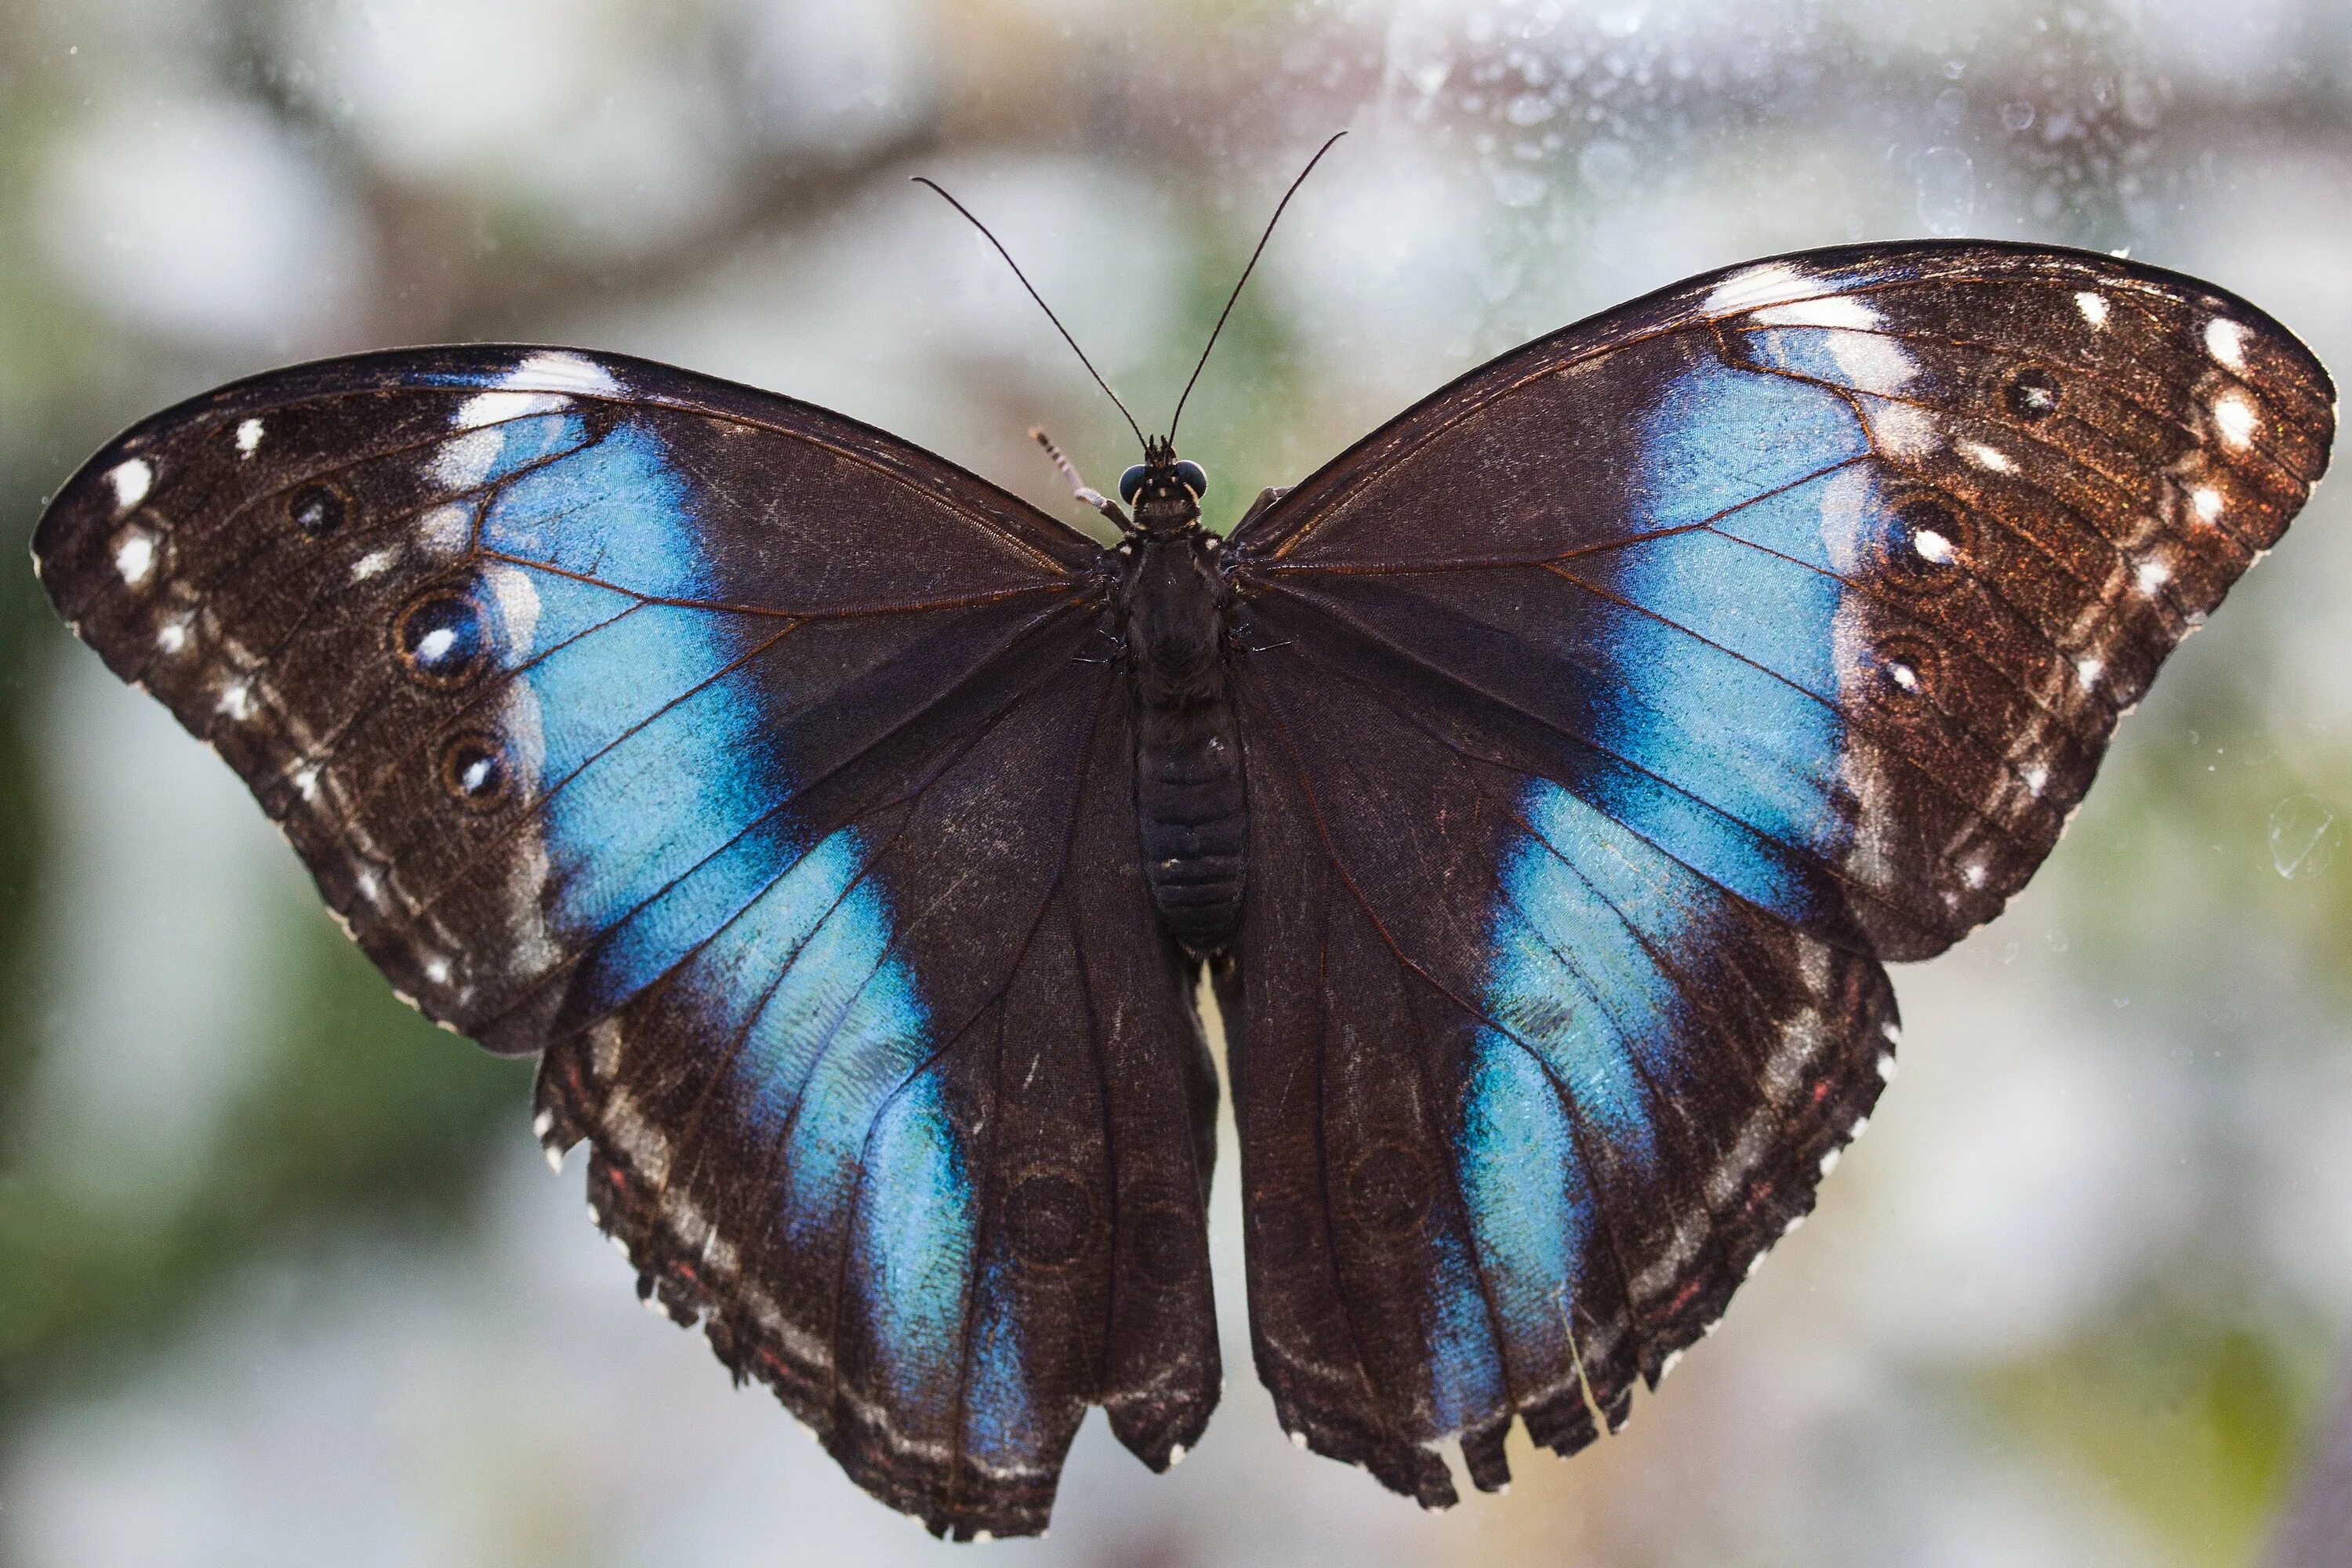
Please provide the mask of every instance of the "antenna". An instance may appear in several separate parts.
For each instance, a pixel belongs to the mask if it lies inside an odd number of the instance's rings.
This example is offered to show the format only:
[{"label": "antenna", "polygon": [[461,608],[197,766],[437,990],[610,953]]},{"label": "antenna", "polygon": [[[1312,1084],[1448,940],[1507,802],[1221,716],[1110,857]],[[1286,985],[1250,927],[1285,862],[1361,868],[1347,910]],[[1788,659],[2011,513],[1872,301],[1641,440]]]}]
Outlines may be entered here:
[{"label": "antenna", "polygon": [[1083,363],[1092,377],[1118,406],[1134,432],[1139,444],[1149,447],[1145,436],[1126,405],[1081,350],[1074,338],[1047,305],[996,237],[954,196],[927,176],[914,175],[912,181],[930,188],[976,227],[1005,261],[1026,290]]},{"label": "antenna", "polygon": [[1348,132],[1342,131],[1332,135],[1313,156],[1286,191],[1218,319],[1192,374],[1186,384],[1171,422],[1169,440],[1172,447],[1176,426],[1181,420],[1182,407],[1205,364],[1214,343],[1289,200],[1333,145]]}]

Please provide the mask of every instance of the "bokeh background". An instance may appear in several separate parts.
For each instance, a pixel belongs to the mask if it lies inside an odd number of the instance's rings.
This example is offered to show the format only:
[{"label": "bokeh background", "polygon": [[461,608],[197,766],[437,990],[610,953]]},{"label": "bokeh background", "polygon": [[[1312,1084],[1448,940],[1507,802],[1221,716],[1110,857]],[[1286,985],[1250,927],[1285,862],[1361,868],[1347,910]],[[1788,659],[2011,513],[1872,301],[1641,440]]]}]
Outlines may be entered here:
[{"label": "bokeh background", "polygon": [[[1100,484],[1130,458],[1119,423],[981,240],[907,175],[937,175],[990,221],[1149,424],[1163,415],[1280,186],[1330,130],[1353,130],[1297,200],[1195,397],[1185,445],[1214,474],[1213,521],[1490,353],[1696,270],[1802,245],[1935,233],[2029,237],[2123,249],[2240,290],[2352,368],[2352,13],[2338,0],[1800,0],[1428,3],[1423,0],[5,0],[0,37],[0,1562],[34,1568],[236,1564],[715,1564],[946,1560],[948,1552],[856,1490],[763,1394],[735,1391],[698,1339],[649,1320],[582,1211],[580,1163],[551,1178],[528,1135],[527,1073],[421,1025],[332,929],[293,858],[226,769],[62,633],[21,563],[42,499],[118,426],[223,379],[291,360],[395,342],[500,337],[619,348],[776,388],[890,427],[1055,509],[1067,500],[1023,433],[1044,422]],[[1078,1439],[1051,1538],[982,1551],[1033,1563],[2231,1564],[2258,1562],[2322,1440],[2352,1314],[2352,486],[2338,479],[2158,684],[2050,866],[2006,916],[1935,965],[1900,973],[1906,1070],[1821,1205],[1629,1430],[1570,1464],[1519,1451],[1514,1492],[1433,1518],[1285,1442],[1248,1369],[1231,1163],[1216,1198],[1229,1394],[1197,1456],[1154,1479],[1092,1424]]]}]

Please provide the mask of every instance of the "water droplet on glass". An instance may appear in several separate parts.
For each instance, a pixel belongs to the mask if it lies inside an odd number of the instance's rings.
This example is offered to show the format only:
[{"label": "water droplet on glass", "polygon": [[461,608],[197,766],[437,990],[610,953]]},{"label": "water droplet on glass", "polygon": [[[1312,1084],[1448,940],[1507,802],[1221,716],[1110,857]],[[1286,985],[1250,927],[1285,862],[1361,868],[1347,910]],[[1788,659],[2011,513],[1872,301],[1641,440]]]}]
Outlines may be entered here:
[{"label": "water droplet on glass", "polygon": [[1506,116],[1512,124],[1524,127],[1538,124],[1550,119],[1555,111],[1555,104],[1542,93],[1529,91],[1518,94],[1511,100],[1506,110]]},{"label": "water droplet on glass", "polygon": [[1966,118],[1969,101],[1967,93],[1959,88],[1950,88],[1939,93],[1935,100],[1934,114],[1937,123],[1948,129],[1958,127]]},{"label": "water droplet on glass", "polygon": [[2024,132],[2032,125],[2035,116],[2034,107],[2030,101],[2015,100],[2002,104],[2000,111],[2001,121],[2005,128],[2013,132]]},{"label": "water droplet on glass", "polygon": [[1612,195],[1624,191],[1635,173],[1635,155],[1626,143],[1614,138],[1601,137],[1590,142],[1580,151],[1577,160],[1578,171],[1581,178],[1598,193]]},{"label": "water droplet on glass", "polygon": [[1973,163],[1966,153],[1955,147],[1939,146],[1915,153],[1907,164],[1916,188],[1916,211],[1931,233],[1942,237],[1958,236],[1968,230],[1974,208]]},{"label": "water droplet on glass", "polygon": [[1549,185],[1543,176],[1524,169],[1504,167],[1492,170],[1490,178],[1497,197],[1507,207],[1522,208],[1534,205],[1544,198]]},{"label": "water droplet on glass", "polygon": [[2341,837],[2333,810],[2315,795],[2291,795],[2279,803],[2269,815],[2269,838],[2274,867],[2281,876],[2294,880],[2316,877],[2331,864]]}]

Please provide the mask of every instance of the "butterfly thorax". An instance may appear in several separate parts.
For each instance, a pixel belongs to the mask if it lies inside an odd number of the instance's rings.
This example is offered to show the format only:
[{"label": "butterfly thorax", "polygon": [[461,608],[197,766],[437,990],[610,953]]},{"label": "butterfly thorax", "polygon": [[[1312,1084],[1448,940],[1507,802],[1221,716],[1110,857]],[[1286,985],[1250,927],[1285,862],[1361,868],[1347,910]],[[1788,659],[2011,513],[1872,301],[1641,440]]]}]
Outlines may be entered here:
[{"label": "butterfly thorax", "polygon": [[1227,947],[1236,928],[1244,886],[1246,815],[1235,720],[1225,685],[1225,596],[1215,567],[1215,539],[1198,526],[1198,508],[1190,493],[1173,483],[1157,487],[1148,479],[1137,498],[1136,521],[1123,547],[1118,611],[1136,716],[1136,806],[1146,879],[1165,928],[1192,952],[1206,955]]}]

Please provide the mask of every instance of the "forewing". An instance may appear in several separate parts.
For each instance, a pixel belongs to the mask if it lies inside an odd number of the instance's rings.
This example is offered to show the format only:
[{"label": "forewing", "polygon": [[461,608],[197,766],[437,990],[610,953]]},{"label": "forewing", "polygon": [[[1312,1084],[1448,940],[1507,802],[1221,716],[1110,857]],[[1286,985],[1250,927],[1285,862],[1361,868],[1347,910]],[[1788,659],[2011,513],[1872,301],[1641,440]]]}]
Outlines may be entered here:
[{"label": "forewing", "polygon": [[35,539],[44,585],[76,631],[239,770],[371,957],[429,1015],[506,1053],[542,1052],[540,1134],[553,1152],[588,1137],[595,1208],[675,1317],[704,1316],[722,1360],[774,1385],[864,1485],[940,1531],[1041,1530],[1064,1449],[1089,1402],[1151,1463],[1194,1437],[1218,1391],[1202,1215],[1213,1091],[1181,962],[1158,935],[1132,851],[1128,717],[1102,658],[1097,547],[948,463],[822,410],[640,363],[546,350],[480,348],[372,356],[262,376],[157,416],[104,449],[62,492]]},{"label": "forewing", "polygon": [[1805,891],[1783,910],[1815,934],[1895,960],[1930,956],[1999,910],[2046,854],[2088,784],[2117,717],[2142,696],[2159,662],[2285,526],[2325,467],[2333,430],[2333,384],[2301,343],[2256,309],[2194,280],[2099,256],[1956,243],[1823,251],[1702,278],[1528,346],[1464,378],[1293,490],[1234,539],[1237,579],[1267,606],[1310,601],[1534,715],[1648,782],[1638,786],[1766,845],[1771,875]]},{"label": "forewing", "polygon": [[1433,1502],[1452,1495],[1432,1443],[1459,1434],[1477,1481],[1500,1482],[1502,1435],[1517,1415],[1540,1443],[1575,1448],[1713,1321],[1760,1252],[1797,1217],[1891,1070],[1895,1010],[1879,961],[1929,956],[1999,910],[2045,856],[2088,784],[2117,717],[2302,503],[2327,460],[2334,391],[2309,353],[2261,311],[2197,282],[2104,258],[2019,247],[1930,244],[1816,253],[1700,279],[1505,356],[1411,412],[1253,519],[1232,542],[1254,846],[1245,931],[1230,977],[1257,1357],[1286,1420],[1308,1441]]}]

